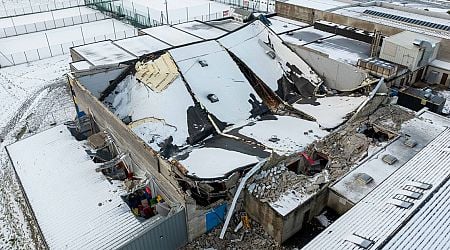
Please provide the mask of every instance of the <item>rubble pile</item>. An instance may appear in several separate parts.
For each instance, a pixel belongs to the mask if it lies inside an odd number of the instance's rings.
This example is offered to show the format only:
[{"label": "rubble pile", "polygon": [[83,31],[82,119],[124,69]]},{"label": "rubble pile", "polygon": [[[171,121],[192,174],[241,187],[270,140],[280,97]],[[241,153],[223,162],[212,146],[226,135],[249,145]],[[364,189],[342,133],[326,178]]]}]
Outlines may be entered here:
[{"label": "rubble pile", "polygon": [[225,239],[222,240],[219,238],[221,227],[216,228],[210,232],[203,235],[187,245],[183,249],[189,250],[194,249],[246,249],[244,250],[253,249],[290,249],[279,245],[273,239],[273,238],[264,231],[260,224],[252,220],[250,223],[250,229],[242,229],[236,232],[235,231],[237,223],[237,218],[229,226],[225,235]]},{"label": "rubble pile", "polygon": [[395,134],[400,130],[401,124],[413,118],[414,114],[402,108],[395,105],[390,105],[378,108],[374,113],[367,117],[360,118],[347,123],[338,130],[324,138],[308,148],[305,152],[312,153],[315,151],[327,155],[329,160],[328,167],[331,181],[335,180],[348,172],[355,163],[368,155],[369,148],[372,146],[378,147],[382,144],[375,139],[367,136],[362,132],[362,128],[371,125],[375,126],[386,131],[386,133]]},{"label": "rubble pile", "polygon": [[263,202],[267,202],[269,203],[277,201],[281,194],[291,191],[295,191],[299,193],[308,194],[313,193],[319,189],[321,184],[327,183],[327,171],[317,174],[313,178],[302,174],[297,174],[289,170],[284,165],[278,165],[274,167],[266,170],[263,170],[254,177],[254,182],[248,185],[248,192]]}]

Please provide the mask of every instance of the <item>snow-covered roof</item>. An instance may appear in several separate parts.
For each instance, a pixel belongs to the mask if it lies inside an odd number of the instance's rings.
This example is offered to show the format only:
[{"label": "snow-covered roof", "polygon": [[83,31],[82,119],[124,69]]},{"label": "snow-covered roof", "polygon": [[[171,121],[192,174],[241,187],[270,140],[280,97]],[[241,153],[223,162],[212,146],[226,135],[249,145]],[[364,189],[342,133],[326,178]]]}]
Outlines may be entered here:
[{"label": "snow-covered roof", "polygon": [[145,29],[141,30],[143,32],[170,45],[174,46],[178,46],[190,43],[195,42],[201,41],[202,39],[196,36],[192,35],[188,33],[167,25],[162,25],[164,26],[158,26]]},{"label": "snow-covered roof", "polygon": [[414,43],[417,40],[424,40],[430,42],[432,46],[436,46],[440,41],[440,39],[434,38],[433,37],[417,33],[418,32],[404,31],[391,36],[384,39],[387,41],[403,46],[403,47],[412,48],[415,46]]},{"label": "snow-covered roof", "polygon": [[[446,183],[450,175],[450,129],[448,127],[411,159],[396,171],[345,214],[309,243],[304,249],[359,249],[364,240],[364,245],[373,249],[383,248],[392,237],[399,236],[398,232],[403,229],[408,222],[424,209],[429,209],[431,197],[436,197],[435,193],[440,191],[441,186]],[[445,243],[441,237],[435,240],[440,243]],[[420,227],[415,230],[426,229],[425,227]],[[418,238],[413,236],[415,241]]]},{"label": "snow-covered roof", "polygon": [[218,20],[208,21],[207,24],[212,25],[215,27],[223,29],[231,32],[239,28],[244,25],[244,23],[236,21],[233,19],[225,19],[223,20]]},{"label": "snow-covered roof", "polygon": [[441,60],[436,59],[429,63],[429,66],[433,66],[434,67],[446,70],[450,70],[450,62],[443,61]]},{"label": "snow-covered roof", "polygon": [[117,46],[111,41],[104,41],[81,46],[72,48],[73,50],[94,66],[109,65],[117,64],[137,59],[136,57],[124,50]]},{"label": "snow-covered roof", "polygon": [[113,43],[120,47],[138,57],[143,55],[152,53],[157,51],[166,49],[171,46],[157,39],[147,35],[143,35],[140,36],[118,40]]},{"label": "snow-covered roof", "polygon": [[103,174],[95,171],[98,165],[92,161],[85,151],[84,143],[76,140],[63,124],[15,143],[7,147],[16,171],[41,230],[50,249],[117,249],[144,230],[161,217],[156,217],[150,220],[140,221],[133,215],[125,202],[121,199],[120,195],[125,193],[118,182],[111,184]]},{"label": "snow-covered roof", "polygon": [[131,115],[132,122],[139,122],[132,127],[135,133],[155,150],[158,151],[161,147],[158,145],[171,136],[172,136],[174,145],[180,146],[185,145],[188,137],[189,137],[187,111],[189,107],[195,105],[180,76],[170,83],[167,88],[160,92],[156,92],[146,85],[137,81],[136,76],[129,75],[119,84],[114,92],[104,100],[112,105],[110,105],[111,110],[121,119]]},{"label": "snow-covered roof", "polygon": [[[241,60],[270,88],[275,91],[278,89],[278,80],[283,77],[283,73],[291,71],[291,65],[295,66],[301,71],[302,77],[314,85],[319,85],[322,81],[319,76],[315,73],[307,63],[285,45],[281,39],[260,21],[256,21],[249,24],[245,27],[229,34],[223,37],[218,40],[221,44]],[[271,56],[272,51],[274,56]]]},{"label": "snow-covered roof", "polygon": [[80,61],[70,63],[72,67],[73,67],[77,70],[86,70],[90,69],[93,65],[90,63],[84,60]]},{"label": "snow-covered roof", "polygon": [[195,148],[190,151],[187,158],[179,161],[188,171],[189,176],[196,176],[202,178],[218,178],[222,177],[236,169],[252,165],[258,163],[259,161],[257,156],[250,155],[235,151],[219,148],[202,147],[204,148]]},{"label": "snow-covered roof", "polygon": [[405,11],[377,6],[370,6],[366,7],[350,7],[338,9],[333,11],[333,13],[356,18],[397,28],[411,31],[427,35],[443,38],[450,39],[450,32],[442,30],[429,28],[424,26],[416,25],[411,23],[399,21],[391,19],[364,13],[366,10],[389,14],[412,19],[425,22],[429,22],[444,25],[450,26],[450,19],[439,18]]},{"label": "snow-covered roof", "polygon": [[282,39],[286,42],[297,45],[302,45],[327,38],[336,36],[335,34],[323,31],[316,29],[313,27],[308,27],[303,29],[292,32],[292,34],[284,34],[280,35],[281,39]]},{"label": "snow-covered roof", "polygon": [[351,4],[347,2],[343,2],[335,0],[281,0],[280,2],[288,3],[294,5],[300,6],[313,9],[322,10],[327,10],[334,9],[339,7],[343,7]]},{"label": "snow-covered roof", "polygon": [[193,21],[185,23],[184,23],[172,26],[174,27],[181,30],[186,32],[204,39],[212,39],[217,38],[227,33],[227,32],[223,30],[207,24],[197,21]]},{"label": "snow-covered roof", "polygon": [[309,26],[309,24],[300,22],[298,21],[292,20],[278,16],[274,16],[269,18],[269,19],[271,23],[270,28],[277,34],[283,33],[299,29],[303,27]]},{"label": "snow-covered roof", "polygon": [[[255,101],[262,102],[246,78],[226,50],[215,41],[210,41],[170,50],[170,52],[178,67],[181,73],[197,99],[206,109],[224,123],[233,124],[247,119],[251,116],[252,104],[248,101],[252,100],[251,95],[255,96]],[[212,102],[207,96],[213,94],[218,98],[218,102]],[[205,64],[203,66],[199,63],[201,60]]]},{"label": "snow-covered roof", "polygon": [[266,146],[267,148],[272,149],[277,153],[281,155],[290,155],[290,154],[302,151],[310,144],[314,141],[322,138],[328,134],[326,131],[320,129],[317,123],[289,116],[277,116],[252,122],[249,124],[237,129],[238,134],[251,138]]},{"label": "snow-covered roof", "polygon": [[313,101],[306,101],[310,103],[297,103],[292,105],[297,109],[315,118],[321,127],[328,129],[335,128],[344,122],[349,118],[348,115],[356,110],[368,97],[366,96],[355,97],[345,96],[332,96],[328,97],[318,98]]},{"label": "snow-covered roof", "polygon": [[[425,119],[420,116],[408,121],[402,125],[400,133],[408,135],[410,139],[414,140],[417,144],[413,149],[404,144],[406,137],[398,137],[393,141],[365,160],[335,184],[331,187],[335,192],[349,200],[355,204],[365,197],[369,193],[389,177],[394,172],[401,167],[421,150],[432,140],[447,128],[433,121],[441,120],[450,126],[450,120],[441,116],[436,116],[433,120]],[[358,175],[363,173],[372,177],[373,181],[367,185],[361,184],[356,181]],[[390,165],[382,161],[382,157],[388,154],[394,156],[398,159],[394,164]],[[426,111],[425,113],[431,113],[430,111]]]}]

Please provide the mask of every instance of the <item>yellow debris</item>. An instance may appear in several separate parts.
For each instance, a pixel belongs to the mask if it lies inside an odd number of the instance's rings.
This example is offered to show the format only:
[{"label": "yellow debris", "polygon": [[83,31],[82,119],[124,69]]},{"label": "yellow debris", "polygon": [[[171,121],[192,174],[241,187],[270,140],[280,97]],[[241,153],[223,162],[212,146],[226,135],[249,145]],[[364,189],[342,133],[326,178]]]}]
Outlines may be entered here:
[{"label": "yellow debris", "polygon": [[136,77],[139,81],[148,86],[155,92],[161,92],[168,87],[168,85],[174,81],[179,75],[178,69],[175,63],[168,52],[161,56],[155,60],[144,63],[138,62],[136,65]]}]

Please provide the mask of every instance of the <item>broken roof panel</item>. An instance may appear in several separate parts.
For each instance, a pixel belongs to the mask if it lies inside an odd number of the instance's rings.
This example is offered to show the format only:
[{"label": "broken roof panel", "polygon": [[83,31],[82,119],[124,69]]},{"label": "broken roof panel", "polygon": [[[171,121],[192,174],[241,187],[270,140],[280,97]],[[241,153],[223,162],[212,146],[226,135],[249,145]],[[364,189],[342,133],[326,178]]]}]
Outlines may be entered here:
[{"label": "broken roof panel", "polygon": [[141,30],[143,32],[170,45],[175,46],[185,45],[186,44],[201,41],[202,39],[196,36],[192,35],[180,30],[173,27],[166,25],[162,25],[164,26],[158,26],[145,29]]},{"label": "broken roof panel", "polygon": [[188,111],[189,107],[193,107],[194,103],[180,76],[179,76],[164,89],[160,92],[156,92],[146,85],[138,81],[135,76],[128,75],[105,100],[113,112],[121,119],[131,116],[131,122],[139,122],[135,125],[131,124],[134,131],[157,152],[160,148],[159,144],[165,141],[171,135],[173,139],[173,144],[178,146],[185,145],[186,141],[189,136],[188,129]]},{"label": "broken roof panel", "polygon": [[171,46],[157,39],[147,35],[140,35],[142,36],[133,37],[116,41],[114,43],[118,46],[124,49],[138,57],[158,51],[166,49]]},{"label": "broken roof panel", "polygon": [[258,157],[256,156],[246,154],[236,151],[220,148],[201,147],[203,148],[194,148],[189,150],[185,159],[179,159],[179,161],[188,172],[188,175],[204,179],[208,179],[224,177],[227,174],[232,172],[237,169],[246,167],[258,163],[259,161]]},{"label": "broken roof panel", "polygon": [[217,40],[226,48],[241,60],[270,88],[274,91],[279,89],[279,82],[283,77],[285,72],[291,73],[292,79],[288,80],[293,84],[299,82],[303,83],[306,82],[313,86],[318,86],[323,82],[318,75],[310,68],[308,64],[304,61],[296,54],[286,46],[280,38],[259,20],[253,22],[242,28]]},{"label": "broken roof panel", "polygon": [[72,48],[75,52],[82,56],[88,62],[95,66],[120,64],[124,62],[131,61],[137,59],[136,57],[114,44],[112,41],[102,41],[104,42],[99,42]]},{"label": "broken roof panel", "polygon": [[317,123],[289,116],[274,116],[272,117],[268,117],[248,124],[239,128],[233,129],[233,133],[237,133],[248,138],[251,138],[266,146],[267,148],[272,149],[279,155],[287,155],[302,151],[310,144],[314,141],[324,137],[328,134],[326,131],[320,129]]},{"label": "broken roof panel", "polygon": [[244,23],[236,21],[233,19],[223,19],[225,20],[220,20],[208,21],[207,24],[211,25],[218,28],[229,31],[233,31],[244,25]]},{"label": "broken roof panel", "polygon": [[326,97],[308,100],[304,100],[293,105],[297,109],[315,118],[321,127],[326,129],[330,129],[335,128],[344,122],[349,118],[348,116],[358,108],[369,97],[365,96],[356,97],[344,96],[329,96],[331,97]]},{"label": "broken roof panel", "polygon": [[[224,48],[215,41],[209,41],[188,46],[170,50],[171,54],[178,66],[181,73],[193,92],[198,101],[211,113],[221,121],[229,124],[233,124],[247,119],[250,117],[259,114],[252,110],[261,106],[261,100],[251,86],[246,78]],[[214,95],[216,99],[212,100],[210,95]]]},{"label": "broken roof panel", "polygon": [[161,218],[157,216],[150,220],[141,221],[134,216],[125,202],[121,199],[120,195],[126,193],[117,183],[111,184],[103,174],[95,171],[98,166],[90,159],[85,150],[85,145],[75,139],[63,124],[15,143],[7,147],[16,171],[40,228],[50,249],[114,249],[119,248]]},{"label": "broken roof panel", "polygon": [[217,38],[227,33],[226,31],[198,21],[191,21],[193,22],[181,23],[183,24],[174,25],[173,27],[202,38],[205,39],[212,39]]}]

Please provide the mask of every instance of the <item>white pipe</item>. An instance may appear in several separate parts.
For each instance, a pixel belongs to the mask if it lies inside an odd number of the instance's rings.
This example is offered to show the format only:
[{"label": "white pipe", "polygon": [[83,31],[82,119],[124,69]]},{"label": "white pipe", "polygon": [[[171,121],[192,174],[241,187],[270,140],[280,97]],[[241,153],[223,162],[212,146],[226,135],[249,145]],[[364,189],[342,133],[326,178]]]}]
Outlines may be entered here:
[{"label": "white pipe", "polygon": [[235,207],[239,196],[246,183],[247,180],[254,174],[266,163],[267,159],[264,159],[254,166],[242,179],[235,194],[230,208],[228,211],[227,216],[219,237],[221,239],[223,239],[229,223],[234,212]]}]

